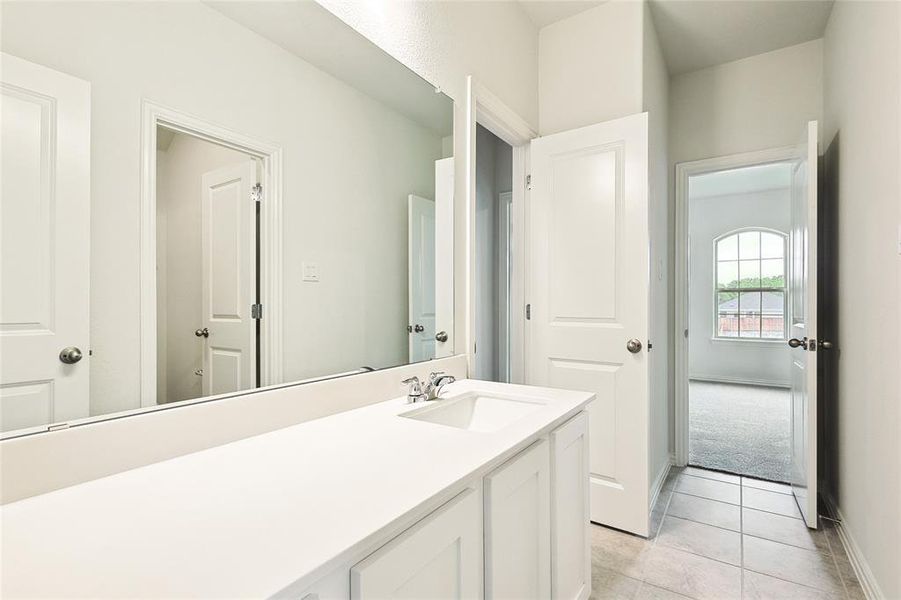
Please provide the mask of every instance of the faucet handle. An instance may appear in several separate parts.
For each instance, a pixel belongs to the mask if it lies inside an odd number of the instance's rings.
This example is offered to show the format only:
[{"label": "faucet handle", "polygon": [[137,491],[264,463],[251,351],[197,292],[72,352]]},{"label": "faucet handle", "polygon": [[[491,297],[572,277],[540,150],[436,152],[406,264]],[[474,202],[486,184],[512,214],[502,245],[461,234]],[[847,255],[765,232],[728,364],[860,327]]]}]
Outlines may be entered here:
[{"label": "faucet handle", "polygon": [[409,391],[410,395],[421,394],[421,383],[418,376],[413,376],[409,378],[402,381],[402,384],[410,386]]},{"label": "faucet handle", "polygon": [[445,375],[445,371],[435,371],[437,372],[432,372],[429,376],[429,382],[434,383],[444,375]]}]

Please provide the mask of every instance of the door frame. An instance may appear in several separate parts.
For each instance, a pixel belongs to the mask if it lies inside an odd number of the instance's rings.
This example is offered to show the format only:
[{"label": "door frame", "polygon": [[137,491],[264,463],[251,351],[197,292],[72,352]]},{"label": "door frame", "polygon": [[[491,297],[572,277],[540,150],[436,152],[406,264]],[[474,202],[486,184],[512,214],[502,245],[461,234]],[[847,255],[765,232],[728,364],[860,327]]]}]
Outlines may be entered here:
[{"label": "door frame", "polygon": [[674,360],[674,427],[674,462],[676,466],[688,465],[689,425],[689,401],[688,384],[689,340],[686,334],[689,324],[689,240],[688,183],[691,176],[719,171],[792,160],[796,159],[796,147],[788,146],[677,163],[675,167],[675,216],[676,220],[675,245],[675,271]]},{"label": "door frame", "polygon": [[511,314],[510,359],[511,383],[525,383],[526,365],[527,330],[525,326],[526,280],[526,221],[528,217],[528,193],[526,178],[529,171],[529,143],[539,135],[526,121],[470,74],[467,79],[465,154],[466,227],[465,232],[466,271],[465,276],[466,287],[465,326],[465,346],[454,349],[458,352],[465,348],[469,373],[473,371],[475,319],[475,287],[473,283],[475,274],[476,154],[477,123],[512,147],[513,178],[512,193],[512,207],[513,229],[511,242],[513,249],[510,307],[522,307]]},{"label": "door frame", "polygon": [[161,126],[238,151],[260,160],[262,165],[260,177],[264,198],[260,205],[259,227],[260,301],[264,308],[264,317],[260,324],[260,387],[282,383],[283,314],[282,291],[282,256],[283,236],[281,227],[283,167],[282,148],[272,143],[250,137],[178,110],[144,99],[142,103],[141,142],[140,259],[140,371],[141,407],[157,406],[157,242],[156,219],[157,127]]}]

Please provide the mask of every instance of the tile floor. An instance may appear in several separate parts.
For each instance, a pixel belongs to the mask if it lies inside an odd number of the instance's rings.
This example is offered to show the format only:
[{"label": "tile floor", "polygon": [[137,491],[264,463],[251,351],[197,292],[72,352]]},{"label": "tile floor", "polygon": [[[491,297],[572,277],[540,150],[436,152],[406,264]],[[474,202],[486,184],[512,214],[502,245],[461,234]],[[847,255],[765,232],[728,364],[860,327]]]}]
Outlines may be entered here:
[{"label": "tile floor", "polygon": [[691,598],[767,600],[786,599],[833,599],[864,600],[864,595],[832,523],[821,519],[820,529],[812,531],[805,527],[788,486],[690,467],[672,470],[652,514],[651,538],[646,539],[597,525],[592,525],[592,599],[662,599]]}]

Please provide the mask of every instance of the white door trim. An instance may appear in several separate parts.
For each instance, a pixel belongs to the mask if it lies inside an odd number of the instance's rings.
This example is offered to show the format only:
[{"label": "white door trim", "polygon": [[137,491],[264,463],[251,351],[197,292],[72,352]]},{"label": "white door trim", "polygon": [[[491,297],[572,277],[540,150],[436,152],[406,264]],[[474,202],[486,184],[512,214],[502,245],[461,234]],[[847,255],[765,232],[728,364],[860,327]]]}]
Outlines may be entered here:
[{"label": "white door trim", "polygon": [[675,465],[684,467],[688,462],[689,422],[688,389],[688,366],[689,352],[688,339],[684,333],[689,326],[688,276],[689,272],[688,255],[688,183],[691,176],[723,170],[789,160],[796,158],[796,147],[775,148],[679,163],[675,165],[675,196],[676,226],[675,249],[675,299],[674,340],[675,362],[674,377],[675,399],[674,415],[675,427]]},{"label": "white door trim", "polygon": [[264,311],[261,326],[261,387],[282,383],[282,268],[282,150],[279,146],[244,135],[185,113],[145,99],[142,103],[140,236],[141,251],[140,272],[141,407],[155,406],[157,402],[156,377],[157,366],[156,231],[156,190],[157,126],[161,125],[247,154],[262,160],[262,170],[260,181],[263,187],[263,199],[260,212],[260,259],[261,301]]},{"label": "white door trim", "polygon": [[466,225],[465,248],[466,254],[465,299],[465,344],[455,347],[456,352],[466,351],[470,373],[473,368],[473,354],[475,310],[475,292],[473,281],[475,270],[476,144],[476,123],[480,124],[513,148],[513,158],[512,214],[513,220],[513,267],[510,305],[514,308],[511,320],[511,383],[524,383],[525,373],[525,349],[527,344],[524,309],[526,301],[525,262],[527,205],[528,199],[526,181],[529,165],[529,142],[538,135],[528,123],[471,75],[467,77],[465,186],[466,194]]}]

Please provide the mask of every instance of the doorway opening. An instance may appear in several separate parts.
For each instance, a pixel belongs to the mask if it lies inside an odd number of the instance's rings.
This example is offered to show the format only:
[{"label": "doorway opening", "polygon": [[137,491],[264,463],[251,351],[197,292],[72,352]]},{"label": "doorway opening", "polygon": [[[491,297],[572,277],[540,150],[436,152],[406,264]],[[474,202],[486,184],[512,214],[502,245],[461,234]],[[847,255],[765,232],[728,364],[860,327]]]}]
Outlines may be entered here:
[{"label": "doorway opening", "polygon": [[195,136],[157,125],[156,193],[157,403],[162,404],[247,389],[258,386],[260,367],[259,323],[255,307],[260,305],[259,256],[259,213],[253,195],[259,192],[261,165],[259,159],[246,153]]},{"label": "doorway opening", "polygon": [[687,399],[687,464],[776,482],[791,482],[792,443],[791,350],[788,344],[789,279],[793,160],[751,160],[743,164],[717,163],[716,159],[684,175],[680,201],[685,215],[683,234],[677,242],[686,250],[686,272],[678,280],[677,296],[686,302],[683,327],[685,335],[682,387]]},{"label": "doorway opening", "polygon": [[475,243],[475,277],[474,302],[475,322],[473,376],[477,379],[501,382],[512,382],[511,360],[513,249],[513,147],[481,125],[476,124],[476,172]]}]

